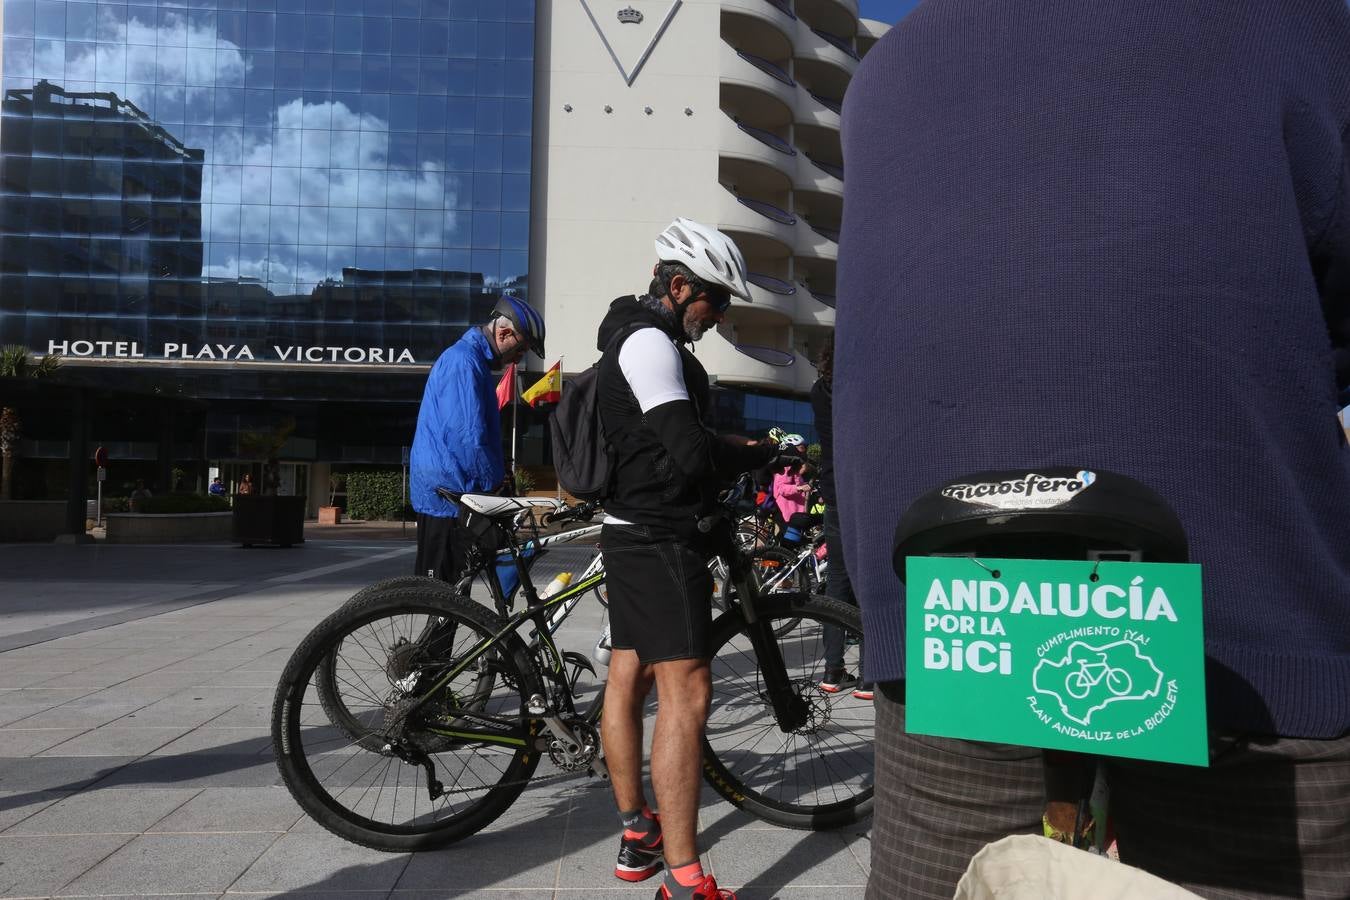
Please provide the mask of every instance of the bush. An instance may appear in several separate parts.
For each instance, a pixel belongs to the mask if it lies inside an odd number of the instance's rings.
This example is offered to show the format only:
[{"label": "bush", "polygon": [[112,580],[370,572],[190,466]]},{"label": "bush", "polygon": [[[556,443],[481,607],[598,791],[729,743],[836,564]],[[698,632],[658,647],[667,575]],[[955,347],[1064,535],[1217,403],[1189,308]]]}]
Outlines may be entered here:
[{"label": "bush", "polygon": [[347,498],[347,515],[353,519],[369,520],[382,519],[396,519],[400,517],[403,493],[401,471],[358,471],[346,474]]},{"label": "bush", "polygon": [[137,504],[138,512],[149,514],[178,514],[220,512],[227,512],[231,509],[225,498],[206,495],[180,494],[165,494],[140,500]]},{"label": "bush", "polygon": [[516,492],[518,496],[525,496],[535,489],[536,483],[531,472],[523,468],[518,468],[515,473],[515,482]]}]

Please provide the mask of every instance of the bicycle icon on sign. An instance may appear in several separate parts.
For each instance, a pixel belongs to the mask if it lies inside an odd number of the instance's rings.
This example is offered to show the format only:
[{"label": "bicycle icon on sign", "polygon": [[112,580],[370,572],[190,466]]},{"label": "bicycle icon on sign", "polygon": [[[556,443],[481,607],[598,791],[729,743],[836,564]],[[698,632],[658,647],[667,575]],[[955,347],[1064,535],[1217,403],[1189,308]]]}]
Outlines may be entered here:
[{"label": "bicycle icon on sign", "polygon": [[1111,666],[1107,661],[1106,652],[1097,651],[1097,662],[1090,662],[1086,659],[1077,660],[1079,668],[1069,673],[1065,678],[1065,687],[1070,696],[1076,699],[1084,699],[1094,687],[1103,682],[1112,695],[1119,697],[1129,694],[1133,686],[1132,678],[1124,668]]}]

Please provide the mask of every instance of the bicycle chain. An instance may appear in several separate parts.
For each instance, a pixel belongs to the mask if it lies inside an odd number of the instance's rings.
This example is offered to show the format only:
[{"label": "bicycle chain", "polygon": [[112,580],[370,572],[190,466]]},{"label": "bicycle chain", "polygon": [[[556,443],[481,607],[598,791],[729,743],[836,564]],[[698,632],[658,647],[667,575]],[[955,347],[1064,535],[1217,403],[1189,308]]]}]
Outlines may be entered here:
[{"label": "bicycle chain", "polygon": [[498,782],[488,786],[481,786],[473,788],[443,788],[442,795],[457,794],[490,791],[499,788],[535,783],[544,784],[589,775],[589,771],[579,771],[575,772],[561,772],[551,775],[538,776],[506,782]]}]

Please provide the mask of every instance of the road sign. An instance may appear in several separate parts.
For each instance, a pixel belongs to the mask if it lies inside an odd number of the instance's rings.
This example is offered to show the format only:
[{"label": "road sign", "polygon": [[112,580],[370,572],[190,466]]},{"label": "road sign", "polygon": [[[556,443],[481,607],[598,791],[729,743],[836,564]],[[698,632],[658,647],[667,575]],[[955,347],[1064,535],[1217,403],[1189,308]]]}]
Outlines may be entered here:
[{"label": "road sign", "polygon": [[94,456],[94,460],[97,466],[101,469],[106,468],[108,461],[108,453],[105,447],[100,446],[95,451]]},{"label": "road sign", "polygon": [[101,483],[106,481],[107,471],[106,467],[100,465],[97,470],[97,481]]}]

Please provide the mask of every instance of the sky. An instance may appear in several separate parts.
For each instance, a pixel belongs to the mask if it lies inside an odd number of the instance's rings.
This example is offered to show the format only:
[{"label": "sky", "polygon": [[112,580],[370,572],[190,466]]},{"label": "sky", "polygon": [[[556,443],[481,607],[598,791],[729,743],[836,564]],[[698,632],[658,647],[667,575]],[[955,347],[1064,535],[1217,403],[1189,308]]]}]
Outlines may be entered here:
[{"label": "sky", "polygon": [[860,13],[862,17],[893,24],[917,5],[918,0],[859,0]]}]

